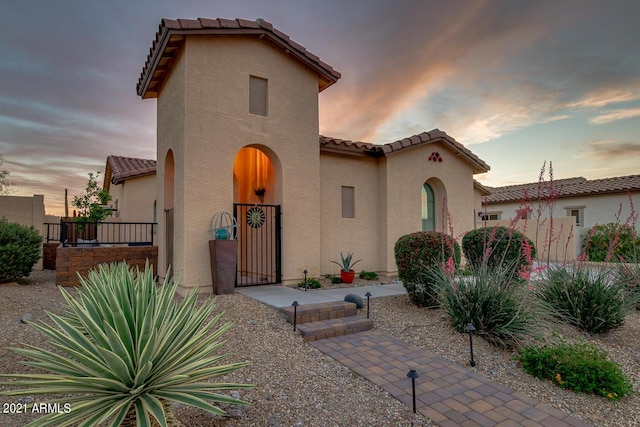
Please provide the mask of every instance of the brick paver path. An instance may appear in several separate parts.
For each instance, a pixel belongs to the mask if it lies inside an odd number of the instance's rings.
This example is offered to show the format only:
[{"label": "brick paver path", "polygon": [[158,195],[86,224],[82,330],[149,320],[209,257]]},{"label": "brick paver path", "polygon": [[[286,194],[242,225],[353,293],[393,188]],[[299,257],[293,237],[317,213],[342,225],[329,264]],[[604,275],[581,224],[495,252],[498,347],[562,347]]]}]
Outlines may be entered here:
[{"label": "brick paver path", "polygon": [[416,408],[440,427],[461,426],[586,426],[589,425],[543,403],[515,392],[506,386],[479,375],[470,369],[457,365],[435,356],[419,348],[373,331],[369,331],[316,341],[308,343],[380,387],[397,399],[412,407],[411,380],[406,376],[410,369],[415,369],[420,376],[416,381]]}]

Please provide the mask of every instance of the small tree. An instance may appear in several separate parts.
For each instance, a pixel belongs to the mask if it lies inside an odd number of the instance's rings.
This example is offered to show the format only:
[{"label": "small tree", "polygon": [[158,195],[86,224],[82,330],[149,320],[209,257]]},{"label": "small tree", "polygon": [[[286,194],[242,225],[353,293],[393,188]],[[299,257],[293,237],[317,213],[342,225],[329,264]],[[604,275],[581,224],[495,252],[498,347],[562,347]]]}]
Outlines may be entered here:
[{"label": "small tree", "polygon": [[80,196],[75,196],[72,201],[72,205],[78,209],[78,214],[75,221],[84,224],[99,222],[103,221],[113,213],[104,206],[111,200],[111,195],[102,187],[98,184],[97,180],[99,176],[99,172],[95,173],[91,172],[88,174],[89,178],[84,194]]},{"label": "small tree", "polygon": [[[9,171],[0,169],[0,194],[8,194],[9,192],[8,188],[10,185],[10,183],[8,179]],[[0,167],[4,163],[4,159],[0,155]]]}]

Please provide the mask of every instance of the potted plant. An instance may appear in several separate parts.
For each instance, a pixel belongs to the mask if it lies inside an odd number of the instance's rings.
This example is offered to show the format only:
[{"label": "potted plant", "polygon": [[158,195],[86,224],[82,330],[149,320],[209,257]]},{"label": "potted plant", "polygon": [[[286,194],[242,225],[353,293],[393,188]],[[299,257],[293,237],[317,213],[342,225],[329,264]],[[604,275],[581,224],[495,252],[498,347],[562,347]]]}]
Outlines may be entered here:
[{"label": "potted plant", "polygon": [[341,267],[340,277],[343,283],[349,284],[352,283],[355,275],[355,272],[352,267],[363,259],[352,262],[353,252],[349,253],[345,256],[341,253],[341,262],[335,261],[329,261],[336,264]]}]

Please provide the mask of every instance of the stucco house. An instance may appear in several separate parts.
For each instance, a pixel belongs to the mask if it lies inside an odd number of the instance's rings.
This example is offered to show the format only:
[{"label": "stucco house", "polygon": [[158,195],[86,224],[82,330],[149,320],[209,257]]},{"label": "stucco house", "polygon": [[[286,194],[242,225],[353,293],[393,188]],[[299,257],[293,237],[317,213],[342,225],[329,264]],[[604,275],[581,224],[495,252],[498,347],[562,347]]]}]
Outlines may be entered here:
[{"label": "stucco house", "polygon": [[[563,231],[563,237],[558,239],[561,247],[570,234],[574,235],[573,243],[567,246],[573,249],[572,253],[567,254],[566,259],[574,259],[580,253],[583,241],[589,231],[594,225],[610,223],[625,223],[632,214],[632,206],[636,207],[640,206],[640,175],[625,176],[588,180],[583,177],[561,179],[549,182],[531,183],[499,187],[486,187],[490,193],[486,198],[484,210],[478,215],[477,224],[509,223],[523,206],[529,209],[528,220],[538,220],[544,223],[545,230],[549,225],[549,217],[553,214],[556,232]],[[560,261],[564,260],[564,255],[559,251],[552,251],[552,255]],[[553,212],[547,204],[549,194],[553,195]],[[539,238],[538,246],[543,242],[544,231]],[[528,228],[531,233],[534,227],[531,223]],[[636,220],[634,224],[638,231],[638,225]]]},{"label": "stucco house", "polygon": [[[393,247],[399,236],[421,230],[453,230],[457,235],[473,228],[486,190],[472,176],[489,171],[489,166],[450,136],[438,129],[383,145],[319,136],[318,94],[338,81],[340,73],[262,19],[254,21],[200,18],[196,20],[162,20],[137,85],[138,96],[157,99],[157,160],[155,176],[155,204],[157,213],[159,250],[158,271],[162,277],[170,266],[181,278],[181,293],[199,283],[203,292],[212,291],[208,240],[212,238],[209,225],[215,212],[233,212],[238,222],[238,282],[244,284],[281,283],[300,279],[306,269],[312,276],[337,272],[330,260],[340,259],[340,252],[355,252],[360,268],[384,273],[396,271]],[[129,216],[129,187],[115,198],[123,215]],[[116,168],[108,163],[111,189],[129,180],[113,180]],[[135,169],[136,160],[128,165]]]},{"label": "stucco house", "polygon": [[127,222],[157,222],[156,193],[156,160],[110,155],[106,159],[103,187],[112,196],[109,205],[113,212],[113,216],[108,220]]}]

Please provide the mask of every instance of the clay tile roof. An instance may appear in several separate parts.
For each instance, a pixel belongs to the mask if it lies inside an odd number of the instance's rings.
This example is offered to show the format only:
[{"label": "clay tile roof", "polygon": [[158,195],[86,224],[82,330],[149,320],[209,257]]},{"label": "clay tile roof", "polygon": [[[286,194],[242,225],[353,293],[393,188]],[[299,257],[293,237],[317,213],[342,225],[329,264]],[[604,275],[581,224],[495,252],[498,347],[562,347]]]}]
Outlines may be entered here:
[{"label": "clay tile roof", "polygon": [[152,160],[111,155],[107,157],[107,174],[110,174],[110,182],[116,185],[121,183],[127,179],[156,173],[156,161]]},{"label": "clay tile roof", "polygon": [[320,143],[320,148],[322,152],[331,152],[354,155],[379,157],[379,147],[374,144],[358,141],[353,141],[324,136],[320,135],[319,139]]},{"label": "clay tile roof", "polygon": [[469,150],[442,131],[436,129],[428,133],[424,132],[418,135],[382,145],[378,145],[364,142],[356,142],[324,136],[320,135],[320,146],[321,152],[331,152],[354,155],[364,155],[374,157],[382,157],[390,155],[398,151],[423,144],[434,143],[440,142],[450,148],[453,152],[462,157],[472,165],[474,173],[483,173],[488,171],[490,167]]},{"label": "clay tile roof", "polygon": [[273,27],[271,23],[260,18],[255,21],[251,21],[243,19],[209,19],[205,18],[191,19],[162,19],[139,78],[136,87],[138,95],[144,98],[150,98],[157,97],[159,88],[170,69],[173,61],[182,47],[185,37],[190,34],[207,35],[233,35],[249,37],[254,37],[258,40],[267,40],[291,55],[318,74],[319,92],[325,89],[340,79],[341,74],[298,43],[293,42],[288,35]]},{"label": "clay tile roof", "polygon": [[538,197],[545,198],[552,192],[556,194],[558,198],[574,197],[600,194],[623,193],[630,191],[640,191],[640,175],[625,176],[600,179],[588,180],[582,177],[578,177],[541,182],[523,184],[499,187],[488,187],[491,193],[487,199],[488,204],[496,203],[513,202],[519,201],[524,198],[537,201]]},{"label": "clay tile roof", "polygon": [[390,153],[413,146],[438,142],[442,143],[448,147],[458,155],[462,156],[466,160],[473,166],[474,173],[483,173],[490,170],[490,166],[480,159],[475,154],[444,132],[437,129],[428,132],[426,132],[388,144],[384,144],[391,150],[384,149],[384,153]]}]

